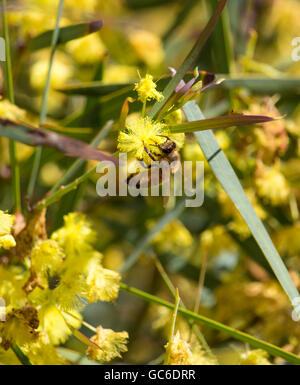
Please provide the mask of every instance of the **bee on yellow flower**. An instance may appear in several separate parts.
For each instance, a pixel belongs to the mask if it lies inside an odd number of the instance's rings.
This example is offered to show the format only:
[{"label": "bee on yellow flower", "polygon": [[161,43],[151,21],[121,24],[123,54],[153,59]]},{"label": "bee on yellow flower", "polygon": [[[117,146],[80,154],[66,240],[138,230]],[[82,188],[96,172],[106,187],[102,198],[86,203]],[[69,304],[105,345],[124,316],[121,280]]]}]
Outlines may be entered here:
[{"label": "bee on yellow flower", "polygon": [[165,136],[168,132],[166,126],[162,123],[153,121],[147,117],[145,118],[140,118],[129,122],[126,127],[126,131],[122,131],[119,133],[118,144],[118,148],[120,151],[133,153],[133,154],[137,159],[142,160],[147,164],[150,164],[154,157],[150,151],[151,151],[154,147],[156,151],[159,151],[158,146],[162,145],[166,140]]},{"label": "bee on yellow flower", "polygon": [[129,42],[138,59],[144,62],[148,66],[152,68],[156,67],[162,63],[164,59],[164,52],[161,40],[158,36],[154,34],[149,31],[143,30],[133,30],[129,35]]},{"label": "bee on yellow flower", "polygon": [[168,129],[166,124],[156,121],[151,120],[151,119],[147,117],[145,118],[141,118],[135,119],[127,123],[125,131],[120,131],[118,139],[118,149],[122,152],[132,153],[137,159],[142,161],[148,165],[153,161],[163,159],[168,149],[165,148],[165,143],[173,143],[172,152],[176,149],[177,150],[182,147],[183,143],[184,134],[177,134],[173,135],[169,133]]},{"label": "bee on yellow flower", "polygon": [[[146,106],[147,101],[153,99],[160,101],[164,96],[156,90],[156,86],[151,75],[148,74],[136,84],[134,89],[138,92],[138,98],[143,104],[143,106],[140,118],[127,119],[127,121],[121,125],[125,128],[120,131],[118,139],[118,150],[121,152],[131,153],[136,159],[142,162],[144,167],[150,169],[152,162],[159,161],[167,161],[171,166],[171,173],[173,174],[178,170],[180,163],[180,157],[178,150],[184,145],[184,134],[170,134],[167,125],[182,121],[182,116],[180,110],[170,111],[167,115],[164,121],[155,121],[145,116]],[[150,174],[147,170],[142,176],[142,185],[148,184],[151,179]],[[162,184],[162,175],[159,175],[155,183]],[[130,183],[131,178],[137,174],[131,174],[127,179],[127,183]]]}]

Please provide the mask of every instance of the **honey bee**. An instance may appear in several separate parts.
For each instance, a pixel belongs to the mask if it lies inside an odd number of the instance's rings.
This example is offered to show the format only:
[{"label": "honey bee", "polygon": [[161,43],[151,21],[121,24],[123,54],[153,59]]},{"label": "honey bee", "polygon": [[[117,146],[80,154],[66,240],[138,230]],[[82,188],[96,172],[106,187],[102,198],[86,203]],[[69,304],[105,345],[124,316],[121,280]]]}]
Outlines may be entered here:
[{"label": "honey bee", "polygon": [[[162,135],[167,140],[160,145],[156,144],[151,145],[151,146],[160,150],[160,152],[150,151],[144,144],[144,150],[153,161],[167,161],[171,167],[170,168],[170,173],[175,174],[177,170],[181,167],[181,162],[179,153],[176,149],[177,147],[175,142],[171,140],[168,136]],[[136,186],[137,188],[160,184],[163,182],[163,173],[161,168],[158,169],[158,178],[153,182],[152,177],[151,168],[157,167],[157,164],[151,164],[146,166],[142,159],[140,161],[146,170],[142,172],[132,173],[127,179],[127,184],[129,184],[133,177],[137,176],[139,173],[139,181]]]}]

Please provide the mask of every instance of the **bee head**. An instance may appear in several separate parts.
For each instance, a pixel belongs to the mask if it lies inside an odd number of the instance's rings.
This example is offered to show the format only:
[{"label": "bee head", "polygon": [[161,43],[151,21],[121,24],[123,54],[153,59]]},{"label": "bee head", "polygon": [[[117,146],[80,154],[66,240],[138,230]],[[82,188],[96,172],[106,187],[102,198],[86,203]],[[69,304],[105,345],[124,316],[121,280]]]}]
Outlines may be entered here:
[{"label": "bee head", "polygon": [[167,139],[164,143],[160,145],[160,150],[164,153],[162,154],[168,155],[172,153],[176,148],[176,144],[172,141],[173,140]]}]

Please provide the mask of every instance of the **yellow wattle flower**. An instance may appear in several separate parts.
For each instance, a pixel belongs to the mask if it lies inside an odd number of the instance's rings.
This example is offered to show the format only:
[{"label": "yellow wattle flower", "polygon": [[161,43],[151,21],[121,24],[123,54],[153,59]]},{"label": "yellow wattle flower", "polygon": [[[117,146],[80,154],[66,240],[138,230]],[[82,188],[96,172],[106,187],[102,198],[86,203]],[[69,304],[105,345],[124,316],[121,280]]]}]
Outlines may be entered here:
[{"label": "yellow wattle flower", "polygon": [[22,350],[30,360],[33,365],[66,365],[70,363],[67,360],[59,355],[57,350],[55,346],[51,344],[48,337],[44,333],[40,333],[39,338],[33,341],[22,346]]},{"label": "yellow wattle flower", "polygon": [[150,164],[152,160],[147,151],[147,150],[152,153],[160,153],[158,146],[164,143],[166,139],[164,135],[168,135],[168,131],[166,125],[159,122],[153,121],[147,117],[143,118],[135,119],[127,123],[126,127],[126,131],[120,131],[118,139],[118,149],[122,152],[131,152],[137,159],[142,160],[147,164]]},{"label": "yellow wattle flower", "polygon": [[17,245],[14,238],[11,234],[12,227],[14,222],[14,216],[12,215],[7,214],[4,212],[0,210],[0,248],[9,249]]},{"label": "yellow wattle flower", "polygon": [[163,94],[156,90],[156,86],[157,86],[155,82],[153,82],[153,76],[149,74],[148,73],[145,77],[140,80],[140,82],[135,84],[134,90],[136,90],[138,94],[138,100],[139,100],[144,103],[149,100],[154,99],[158,101],[162,99],[163,99]]},{"label": "yellow wattle flower", "polygon": [[86,219],[85,215],[80,213],[70,213],[66,215],[65,214],[64,219],[65,225],[53,233],[51,237],[54,240],[61,246],[68,258],[79,256],[91,250],[91,245],[96,238],[96,234],[94,230],[92,230],[91,225]]},{"label": "yellow wattle flower", "polygon": [[59,345],[60,343],[64,343],[72,332],[66,323],[63,316],[57,307],[52,304],[44,306],[40,309],[39,313],[39,317],[42,330],[46,334],[48,338],[50,343],[54,345]]},{"label": "yellow wattle flower", "polygon": [[155,67],[159,65],[163,62],[164,58],[164,52],[161,40],[158,36],[148,31],[144,30],[136,30],[129,34],[129,42],[138,58],[144,62],[150,67]]},{"label": "yellow wattle flower", "polygon": [[269,168],[267,167],[262,168],[262,172],[256,177],[255,182],[257,190],[258,195],[263,199],[271,204],[271,205],[276,206],[287,203],[289,199],[290,195],[290,187],[286,179],[277,167],[278,166],[274,166]]},{"label": "yellow wattle flower", "polygon": [[266,351],[259,349],[254,349],[256,350],[249,351],[242,354],[240,360],[240,365],[272,365],[268,359],[268,354]]},{"label": "yellow wattle flower", "polygon": [[[192,354],[191,350],[190,349],[190,345],[180,337],[180,334],[178,330],[174,336],[173,334],[171,345],[170,355],[168,364],[173,365],[187,365],[191,364]],[[166,350],[167,349],[169,345],[169,343],[165,345]]]},{"label": "yellow wattle flower", "polygon": [[[72,62],[69,56],[62,52],[58,51],[55,56],[50,84],[52,89],[56,89],[66,84],[69,79],[73,76],[73,71]],[[43,89],[45,84],[48,72],[49,60],[47,53],[47,50],[40,51],[36,56],[36,60],[34,64],[30,68],[30,83],[33,88],[39,91]]]},{"label": "yellow wattle flower", "polygon": [[2,338],[1,344],[4,349],[8,349],[11,343],[15,343],[20,346],[33,341],[37,339],[39,335],[37,329],[39,325],[38,314],[36,309],[31,306],[27,305],[23,307],[18,309],[14,309],[7,315],[6,320],[2,325],[0,323],[0,334]]},{"label": "yellow wattle flower", "polygon": [[120,332],[116,332],[110,329],[106,329],[99,325],[97,329],[97,334],[90,338],[94,343],[100,347],[100,348],[92,346],[89,347],[86,352],[87,356],[93,360],[96,360],[100,362],[106,362],[110,361],[115,358],[121,357],[121,353],[127,352],[127,345],[128,334],[126,331]]},{"label": "yellow wattle flower", "polygon": [[[181,255],[191,248],[193,244],[193,238],[191,234],[188,229],[184,226],[182,222],[178,220],[174,220],[165,226],[163,230],[157,233],[153,238],[151,243],[153,244],[160,253],[173,253]],[[150,221],[148,225],[150,229],[155,225]]]},{"label": "yellow wattle flower", "polygon": [[65,256],[62,250],[57,243],[53,240],[47,240],[38,242],[34,247],[32,251],[31,258],[31,266],[34,271],[43,275],[47,275],[55,273],[59,271],[64,260]]},{"label": "yellow wattle flower", "polygon": [[16,120],[20,119],[21,120],[25,120],[26,118],[26,111],[9,102],[7,99],[2,99],[4,100],[0,100],[0,117],[3,119]]},{"label": "yellow wattle flower", "polygon": [[82,65],[90,65],[99,62],[106,52],[106,48],[100,37],[98,33],[95,33],[82,37],[78,39],[72,40],[66,44],[66,48],[70,53],[76,61],[78,63]]},{"label": "yellow wattle flower", "polygon": [[89,302],[104,301],[112,301],[116,299],[118,295],[119,291],[119,283],[121,278],[120,274],[114,271],[106,269],[99,265],[94,267],[96,268],[91,269],[87,277],[87,293],[86,297]]}]

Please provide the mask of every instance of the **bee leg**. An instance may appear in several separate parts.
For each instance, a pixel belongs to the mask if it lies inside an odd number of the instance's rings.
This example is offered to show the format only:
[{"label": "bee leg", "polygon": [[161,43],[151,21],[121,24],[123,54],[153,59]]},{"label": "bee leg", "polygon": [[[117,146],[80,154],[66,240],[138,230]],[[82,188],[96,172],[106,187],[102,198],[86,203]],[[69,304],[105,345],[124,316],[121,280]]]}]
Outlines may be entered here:
[{"label": "bee leg", "polygon": [[144,159],[138,159],[139,163],[143,166],[143,168],[147,169],[151,168],[151,165],[147,165],[143,160]]},{"label": "bee leg", "polygon": [[[135,173],[134,173],[128,176],[126,180],[126,183],[129,185],[131,179],[140,173],[137,173],[139,172]],[[136,186],[138,188],[140,187],[139,182],[138,182]]]},{"label": "bee leg", "polygon": [[152,154],[144,144],[144,149],[150,158],[154,161],[155,161],[155,159],[153,155]]}]

